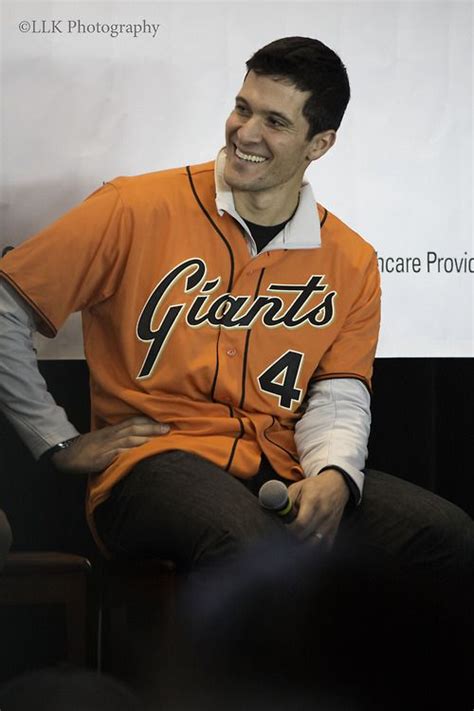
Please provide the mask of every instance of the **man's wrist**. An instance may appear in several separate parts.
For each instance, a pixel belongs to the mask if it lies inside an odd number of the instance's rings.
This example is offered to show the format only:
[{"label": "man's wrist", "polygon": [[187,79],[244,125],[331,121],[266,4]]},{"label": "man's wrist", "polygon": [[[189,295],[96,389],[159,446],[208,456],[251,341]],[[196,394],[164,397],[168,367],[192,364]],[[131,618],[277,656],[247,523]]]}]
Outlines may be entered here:
[{"label": "man's wrist", "polygon": [[349,499],[348,504],[352,505],[356,505],[360,497],[360,493],[358,488],[356,484],[348,473],[337,465],[327,465],[318,472],[318,475],[328,470],[332,470],[338,472],[342,476],[349,491],[350,496]]},{"label": "man's wrist", "polygon": [[43,452],[40,457],[40,461],[43,462],[54,463],[54,455],[67,449],[77,440],[80,435],[76,435],[72,437],[67,439],[60,442]]}]

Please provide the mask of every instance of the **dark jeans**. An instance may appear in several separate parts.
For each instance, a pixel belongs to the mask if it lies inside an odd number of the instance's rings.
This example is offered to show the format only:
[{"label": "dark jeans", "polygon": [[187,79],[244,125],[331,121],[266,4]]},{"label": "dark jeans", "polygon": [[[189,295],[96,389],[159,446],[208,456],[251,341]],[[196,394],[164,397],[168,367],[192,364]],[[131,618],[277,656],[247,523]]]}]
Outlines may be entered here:
[{"label": "dark jeans", "polygon": [[[96,521],[99,533],[110,551],[120,557],[161,557],[172,559],[185,570],[193,571],[215,565],[266,539],[286,540],[289,534],[285,525],[277,516],[261,508],[256,495],[261,485],[270,478],[279,478],[265,459],[258,474],[249,481],[239,480],[198,456],[182,451],[169,451],[142,461],[115,487],[109,499],[96,510]],[[474,553],[474,524],[471,518],[457,506],[415,485],[381,472],[367,470],[363,499],[361,506],[348,508],[340,525],[336,546],[371,551],[373,556],[388,560],[403,570],[425,572],[433,575],[437,582],[459,578],[465,580],[473,569]]]}]

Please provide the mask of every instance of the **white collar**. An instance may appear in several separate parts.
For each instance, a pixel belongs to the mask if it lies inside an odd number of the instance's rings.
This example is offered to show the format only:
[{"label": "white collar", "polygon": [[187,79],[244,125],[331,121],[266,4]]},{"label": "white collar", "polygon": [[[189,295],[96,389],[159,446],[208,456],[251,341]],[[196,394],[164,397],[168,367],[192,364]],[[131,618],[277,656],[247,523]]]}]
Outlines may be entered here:
[{"label": "white collar", "polygon": [[[303,181],[300,193],[300,200],[296,211],[291,220],[287,222],[283,230],[265,247],[266,251],[277,249],[293,249],[316,248],[321,246],[321,240],[319,216],[313,192],[309,182]],[[232,190],[224,178],[224,167],[226,156],[225,147],[219,151],[215,164],[216,206],[220,217],[226,212],[239,222],[251,238],[250,232],[244,220],[236,211]]]}]

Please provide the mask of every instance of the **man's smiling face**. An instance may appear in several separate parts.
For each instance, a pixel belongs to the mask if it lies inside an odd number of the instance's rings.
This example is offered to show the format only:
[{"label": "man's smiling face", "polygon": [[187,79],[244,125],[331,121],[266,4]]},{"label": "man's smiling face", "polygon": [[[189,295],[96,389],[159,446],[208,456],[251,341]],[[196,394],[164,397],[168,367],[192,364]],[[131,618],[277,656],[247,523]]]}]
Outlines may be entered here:
[{"label": "man's smiling face", "polygon": [[311,93],[302,91],[289,83],[250,71],[246,77],[235,103],[235,107],[226,122],[226,158],[224,178],[233,190],[245,192],[271,191],[277,187],[278,193],[293,192],[299,189],[306,168],[313,159],[314,137],[308,140],[309,125],[301,110]]}]

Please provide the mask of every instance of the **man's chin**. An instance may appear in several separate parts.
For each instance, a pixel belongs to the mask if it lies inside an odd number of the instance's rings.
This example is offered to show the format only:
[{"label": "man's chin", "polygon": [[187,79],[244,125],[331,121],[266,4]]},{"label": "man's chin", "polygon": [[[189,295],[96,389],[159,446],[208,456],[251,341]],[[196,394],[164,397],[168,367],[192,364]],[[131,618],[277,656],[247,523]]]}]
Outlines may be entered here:
[{"label": "man's chin", "polygon": [[258,189],[254,181],[250,180],[248,176],[244,176],[231,169],[226,169],[228,170],[224,170],[224,179],[227,184],[230,188],[234,190],[249,191],[254,191]]}]

